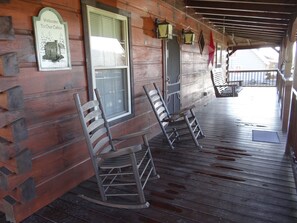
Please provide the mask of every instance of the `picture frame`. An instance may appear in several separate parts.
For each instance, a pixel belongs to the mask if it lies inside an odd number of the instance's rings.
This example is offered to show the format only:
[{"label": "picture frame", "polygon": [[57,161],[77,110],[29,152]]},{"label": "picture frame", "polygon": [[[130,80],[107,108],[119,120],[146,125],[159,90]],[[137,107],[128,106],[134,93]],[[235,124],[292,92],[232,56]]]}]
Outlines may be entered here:
[{"label": "picture frame", "polygon": [[54,9],[49,7],[44,7],[39,13],[37,17],[33,16],[33,23],[35,35],[35,44],[37,56],[39,71],[47,71],[62,70],[71,69],[71,62],[69,46],[69,42],[68,27],[67,22],[64,22],[60,14]]},{"label": "picture frame", "polygon": [[200,50],[200,54],[202,55],[205,44],[204,38],[202,30],[201,30],[198,41],[199,48]]}]

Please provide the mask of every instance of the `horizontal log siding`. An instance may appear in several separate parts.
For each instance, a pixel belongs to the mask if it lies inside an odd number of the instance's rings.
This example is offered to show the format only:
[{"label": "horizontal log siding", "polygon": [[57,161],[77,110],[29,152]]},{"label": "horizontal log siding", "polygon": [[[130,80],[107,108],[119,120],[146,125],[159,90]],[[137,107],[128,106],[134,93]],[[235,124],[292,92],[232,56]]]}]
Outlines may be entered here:
[{"label": "horizontal log siding", "polygon": [[[0,54],[16,51],[20,69],[19,75],[15,77],[1,77],[0,90],[6,89],[19,84],[22,88],[24,95],[24,114],[28,127],[28,138],[20,143],[20,147],[26,147],[32,152],[32,171],[22,178],[32,176],[36,184],[36,198],[25,205],[17,204],[14,208],[14,215],[16,223],[28,216],[60,196],[81,182],[93,175],[76,113],[72,96],[75,92],[79,92],[85,102],[87,98],[87,84],[82,22],[81,5],[79,0],[51,0],[29,1],[11,0],[9,4],[1,4],[0,14],[4,16],[12,16],[13,26],[15,30],[15,40],[9,41],[0,41]],[[197,24],[191,17],[187,17],[182,11],[176,10],[161,0],[121,0],[117,1],[103,0],[98,2],[127,11],[131,13],[131,23],[134,96],[135,116],[127,121],[112,126],[112,132],[115,137],[130,132],[136,131],[142,128],[150,127],[151,133],[150,137],[157,135],[160,131],[145,95],[142,86],[154,82],[161,86],[163,81],[163,62],[162,41],[154,37],[154,18],[165,19],[174,25],[176,32],[180,35],[181,29],[190,26],[197,35],[203,30],[206,45],[201,56],[197,41],[194,46],[181,45],[182,77],[182,105],[186,106],[196,103],[204,103],[211,97],[203,97],[203,92],[211,90],[211,85],[207,63],[207,46],[210,30],[201,24]],[[37,66],[32,17],[37,16],[42,7],[54,7],[68,24],[72,70],[40,72]],[[17,182],[23,179],[12,179]],[[0,202],[0,210],[4,204]],[[215,39],[218,34],[214,33]]]},{"label": "horizontal log siding", "polygon": [[[68,0],[60,1],[21,1],[13,0],[6,4],[1,4],[0,13],[2,15],[12,16],[13,26],[15,33],[15,40],[7,41],[0,41],[0,54],[4,54],[8,52],[16,52],[20,70],[19,75],[15,77],[5,77],[1,78],[0,90],[9,88],[15,85],[21,86],[24,94],[24,106],[23,113],[28,127],[28,138],[18,144],[23,148],[27,147],[32,154],[32,170],[28,173],[16,176],[12,176],[8,181],[12,184],[18,184],[28,177],[32,176],[36,186],[36,198],[25,204],[17,203],[13,208],[13,213],[8,215],[17,222],[28,216],[75,186],[82,181],[93,175],[88,159],[87,151],[83,149],[85,146],[77,117],[72,95],[78,91],[86,98],[86,79],[84,49],[80,1],[72,1]],[[38,70],[36,58],[32,16],[37,16],[40,10],[46,6],[55,8],[60,13],[62,17],[68,24],[72,70],[40,72]],[[4,207],[2,199],[0,207]]]}]

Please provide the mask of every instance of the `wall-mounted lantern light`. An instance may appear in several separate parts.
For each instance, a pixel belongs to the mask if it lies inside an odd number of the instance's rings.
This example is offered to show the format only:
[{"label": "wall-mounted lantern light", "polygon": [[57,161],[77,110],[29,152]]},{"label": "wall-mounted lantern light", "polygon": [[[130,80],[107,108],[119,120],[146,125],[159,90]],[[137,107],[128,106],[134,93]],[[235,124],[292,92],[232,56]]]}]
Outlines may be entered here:
[{"label": "wall-mounted lantern light", "polygon": [[165,21],[161,22],[157,19],[155,20],[156,30],[157,38],[162,39],[172,39],[172,33],[173,29],[171,24]]},{"label": "wall-mounted lantern light", "polygon": [[195,32],[194,34],[191,30],[187,30],[187,31],[183,29],[182,32],[183,36],[183,40],[184,44],[188,44],[193,45],[195,40]]}]

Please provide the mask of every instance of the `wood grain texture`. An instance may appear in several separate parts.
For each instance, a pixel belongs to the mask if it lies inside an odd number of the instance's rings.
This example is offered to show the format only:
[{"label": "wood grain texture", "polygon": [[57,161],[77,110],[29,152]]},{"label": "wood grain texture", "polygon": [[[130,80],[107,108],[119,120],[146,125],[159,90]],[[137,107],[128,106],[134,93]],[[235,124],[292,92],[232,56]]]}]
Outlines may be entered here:
[{"label": "wood grain texture", "polygon": [[12,17],[10,16],[0,16],[0,40],[13,40],[15,38],[14,33],[14,29],[12,23]]},{"label": "wood grain texture", "polygon": [[[14,205],[17,202],[24,203],[28,203],[26,202],[30,201],[35,198],[35,184],[33,178],[29,178],[15,188],[9,194],[9,195],[4,196],[2,191],[2,193],[0,193],[2,198],[3,196],[6,204],[7,205],[8,202],[6,201],[10,201],[10,205]],[[5,204],[4,205],[5,207]]]},{"label": "wood grain texture", "polygon": [[18,61],[17,58],[17,54],[15,53],[5,53],[7,54],[0,55],[0,76],[14,76],[18,75],[19,71]]},{"label": "wood grain texture", "polygon": [[28,134],[26,122],[24,118],[21,118],[17,120],[4,127],[0,128],[0,136],[6,140],[10,142],[19,142],[27,138],[28,136]]},{"label": "wood grain texture", "polygon": [[6,90],[6,91],[0,93],[0,107],[10,111],[16,110],[20,110],[23,108],[24,104],[23,91],[21,87],[19,86],[18,86],[11,88]]},{"label": "wood grain texture", "polygon": [[9,160],[1,161],[0,162],[0,166],[5,166],[9,171],[19,174],[27,173],[25,172],[31,171],[32,167],[32,158],[30,150],[26,149],[24,149],[21,151],[14,155],[16,156],[10,158]]},{"label": "wood grain texture", "polygon": [[0,161],[6,161],[15,156],[20,150],[21,149],[19,145],[17,144],[15,144],[3,139],[4,138],[0,138]]},{"label": "wood grain texture", "polygon": [[22,110],[12,111],[6,111],[4,110],[0,112],[0,128],[4,127],[4,126],[8,125],[13,122],[23,117],[24,117],[23,111]]}]

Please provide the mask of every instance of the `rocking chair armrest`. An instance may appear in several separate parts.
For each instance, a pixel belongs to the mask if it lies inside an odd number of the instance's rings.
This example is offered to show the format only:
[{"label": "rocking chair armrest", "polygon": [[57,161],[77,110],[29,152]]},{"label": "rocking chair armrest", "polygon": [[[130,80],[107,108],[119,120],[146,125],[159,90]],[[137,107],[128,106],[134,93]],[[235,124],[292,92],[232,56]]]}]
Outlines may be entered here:
[{"label": "rocking chair armrest", "polygon": [[243,80],[238,80],[236,81],[228,81],[227,83],[233,84],[236,83],[239,85],[237,86],[242,86]]},{"label": "rocking chair armrest", "polygon": [[172,115],[172,116],[168,118],[164,118],[162,121],[163,122],[175,122],[181,117],[178,115]]},{"label": "rocking chair armrest", "polygon": [[191,105],[193,106],[189,106],[184,108],[177,112],[172,114],[172,116],[176,116],[179,117],[187,115],[187,113],[195,107],[195,105]]},{"label": "rocking chair armrest", "polygon": [[239,86],[235,84],[234,84],[225,84],[221,85],[215,85],[215,87],[231,87],[234,88]]},{"label": "rocking chair armrest", "polygon": [[142,149],[141,145],[136,145],[134,146],[126,147],[113,152],[111,152],[105,153],[100,155],[100,158],[104,159],[103,160],[112,158],[117,157],[124,155],[135,153],[141,150],[142,150]]},{"label": "rocking chair armrest", "polygon": [[132,133],[122,136],[115,138],[111,139],[114,141],[122,141],[137,137],[145,135],[149,133],[149,130],[148,129],[144,129],[144,130],[138,132]]}]

